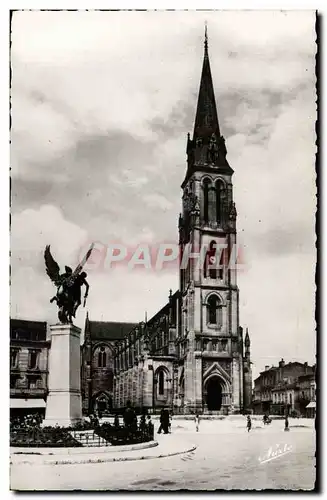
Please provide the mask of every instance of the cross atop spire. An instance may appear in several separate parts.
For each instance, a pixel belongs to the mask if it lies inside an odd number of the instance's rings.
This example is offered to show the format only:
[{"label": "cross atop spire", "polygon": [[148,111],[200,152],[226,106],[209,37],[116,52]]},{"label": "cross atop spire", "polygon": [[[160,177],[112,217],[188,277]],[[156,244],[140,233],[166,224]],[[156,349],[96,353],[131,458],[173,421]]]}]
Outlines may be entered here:
[{"label": "cross atop spire", "polygon": [[205,26],[204,55],[202,70],[196,115],[194,129],[194,135],[193,139],[200,137],[205,138],[210,136],[214,133],[217,138],[220,137],[220,133],[215,99],[212,79],[208,51],[208,42],[207,23]]}]

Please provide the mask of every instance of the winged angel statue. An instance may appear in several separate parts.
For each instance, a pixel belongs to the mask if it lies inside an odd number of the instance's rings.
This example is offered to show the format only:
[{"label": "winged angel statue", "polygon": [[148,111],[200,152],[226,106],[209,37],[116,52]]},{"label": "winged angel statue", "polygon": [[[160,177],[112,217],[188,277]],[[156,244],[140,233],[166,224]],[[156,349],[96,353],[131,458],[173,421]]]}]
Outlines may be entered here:
[{"label": "winged angel statue", "polygon": [[60,268],[56,261],[53,258],[50,251],[50,245],[46,246],[44,254],[46,269],[47,274],[51,280],[57,287],[57,294],[50,300],[50,304],[55,301],[59,309],[58,314],[59,321],[64,324],[72,323],[72,319],[76,314],[78,308],[81,303],[81,289],[84,284],[85,288],[85,291],[83,307],[85,307],[89,289],[89,285],[86,280],[87,274],[81,271],[91,255],[94,245],[92,244],[85,256],[74,271],[69,267],[65,265],[65,273],[60,274]]}]

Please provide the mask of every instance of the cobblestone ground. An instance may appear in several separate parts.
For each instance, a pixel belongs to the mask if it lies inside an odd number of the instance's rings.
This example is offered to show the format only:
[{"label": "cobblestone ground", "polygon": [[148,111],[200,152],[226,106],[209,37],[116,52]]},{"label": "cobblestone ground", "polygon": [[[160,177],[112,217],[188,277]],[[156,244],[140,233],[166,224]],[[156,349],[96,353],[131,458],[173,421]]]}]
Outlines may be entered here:
[{"label": "cobblestone ground", "polygon": [[[194,432],[193,422],[175,422],[172,434],[160,438],[173,440],[176,432],[199,447],[193,452],[179,456],[141,461],[78,465],[37,466],[21,465],[11,468],[11,485],[12,489],[99,490],[150,490],[154,491],[186,489],[193,490],[239,489],[302,489],[309,490],[314,488],[315,474],[315,433],[312,427],[292,427],[290,432],[283,432],[283,422],[275,421],[264,429],[260,424],[253,422],[253,430],[248,434],[242,424],[227,425],[220,421],[202,422],[199,433]],[[265,459],[270,450],[286,450],[286,453],[274,459],[261,463],[260,459]]]}]

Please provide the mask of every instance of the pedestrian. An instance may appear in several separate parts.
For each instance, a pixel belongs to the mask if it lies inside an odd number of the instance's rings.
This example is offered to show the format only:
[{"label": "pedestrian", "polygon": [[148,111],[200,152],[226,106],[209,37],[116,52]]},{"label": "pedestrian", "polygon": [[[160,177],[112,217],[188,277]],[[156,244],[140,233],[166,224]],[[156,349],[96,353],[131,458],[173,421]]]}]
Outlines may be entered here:
[{"label": "pedestrian", "polygon": [[195,419],[196,432],[199,432],[199,416],[200,415],[196,414]]},{"label": "pedestrian", "polygon": [[172,415],[169,415],[168,428],[168,432],[171,433],[172,421]]},{"label": "pedestrian", "polygon": [[94,418],[94,428],[96,429],[100,427],[100,423],[99,419],[96,415],[95,413]]},{"label": "pedestrian", "polygon": [[140,420],[140,431],[144,433],[145,433],[146,429],[146,416],[144,411],[142,411],[142,414]]},{"label": "pedestrian", "polygon": [[120,426],[119,423],[119,417],[117,413],[114,418],[114,426],[117,430]]},{"label": "pedestrian", "polygon": [[154,426],[151,420],[151,416],[149,414],[147,417],[147,431],[150,438],[151,439],[153,440],[154,436]]},{"label": "pedestrian", "polygon": [[163,408],[160,413],[160,425],[158,430],[158,434],[162,434],[161,433],[163,429],[164,422],[165,416],[165,412]]},{"label": "pedestrian", "polygon": [[247,429],[249,433],[251,429],[252,428],[252,424],[251,419],[249,414],[247,417]]},{"label": "pedestrian", "polygon": [[170,417],[169,410],[165,409],[167,410],[164,410],[164,414],[163,429],[164,433],[167,434],[169,433],[169,429]]},{"label": "pedestrian", "polygon": [[123,416],[123,418],[125,427],[132,431],[135,426],[135,423],[136,415],[134,411],[131,406],[131,402],[127,400],[126,409]]},{"label": "pedestrian", "polygon": [[289,427],[288,415],[286,415],[285,420],[285,426],[284,431],[288,431],[290,430]]}]

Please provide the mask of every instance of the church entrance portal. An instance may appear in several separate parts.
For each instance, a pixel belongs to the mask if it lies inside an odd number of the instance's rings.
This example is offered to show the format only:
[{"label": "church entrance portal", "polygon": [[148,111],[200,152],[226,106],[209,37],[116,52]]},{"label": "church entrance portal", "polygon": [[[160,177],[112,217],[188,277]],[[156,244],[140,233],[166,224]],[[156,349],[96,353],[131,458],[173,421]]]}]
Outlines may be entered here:
[{"label": "church entrance portal", "polygon": [[207,407],[209,411],[218,411],[221,409],[222,399],[222,390],[220,381],[218,377],[213,377],[208,380],[206,389],[207,395]]}]

